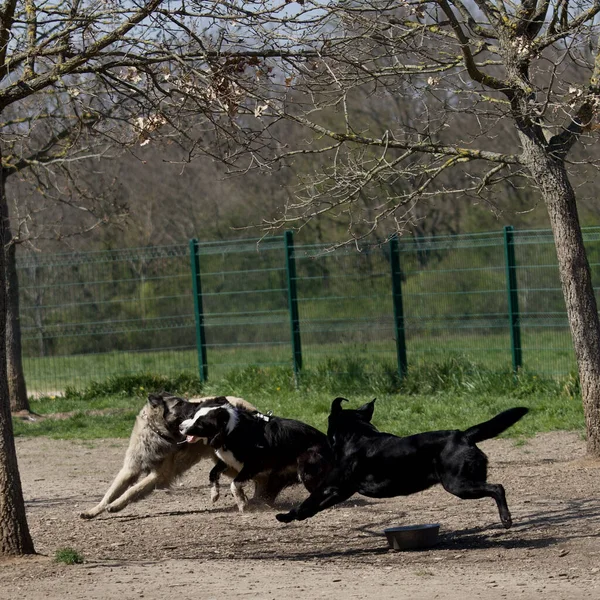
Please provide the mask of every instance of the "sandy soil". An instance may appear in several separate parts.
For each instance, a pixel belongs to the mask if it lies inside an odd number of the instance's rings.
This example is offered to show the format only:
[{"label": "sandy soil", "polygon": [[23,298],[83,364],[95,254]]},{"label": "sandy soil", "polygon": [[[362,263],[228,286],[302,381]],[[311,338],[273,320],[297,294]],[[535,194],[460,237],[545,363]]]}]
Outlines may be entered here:
[{"label": "sandy soil", "polygon": [[[119,440],[79,443],[41,439],[20,439],[17,445],[29,521],[39,556],[0,562],[0,597],[5,600],[82,598],[104,600],[136,598],[155,600],[173,597],[203,600],[237,598],[268,599],[362,598],[459,599],[536,598],[600,599],[600,463],[585,460],[584,445],[578,433],[543,434],[520,445],[511,440],[492,440],[481,445],[490,458],[490,481],[504,484],[515,524],[509,531],[502,529],[493,500],[459,500],[438,487],[403,499],[377,500],[357,497],[306,522],[289,525],[278,524],[271,509],[256,509],[240,516],[227,493],[213,506],[209,499],[206,467],[196,467],[171,491],[157,490],[148,498],[115,515],[104,515],[92,521],[79,520],[77,513],[97,502],[120,467],[127,442]],[[387,526],[440,522],[440,544],[427,551],[397,552],[388,549],[382,530]],[[72,547],[86,557],[83,565],[66,566],[52,561],[56,549]],[[279,509],[286,509],[306,495],[301,488],[288,491],[279,501]]]}]

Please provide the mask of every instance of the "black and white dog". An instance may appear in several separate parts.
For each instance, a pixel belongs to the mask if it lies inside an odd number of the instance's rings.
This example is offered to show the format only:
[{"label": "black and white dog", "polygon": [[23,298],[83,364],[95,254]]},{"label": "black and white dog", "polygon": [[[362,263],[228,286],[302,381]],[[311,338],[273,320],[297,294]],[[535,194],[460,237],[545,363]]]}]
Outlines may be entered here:
[{"label": "black and white dog", "polygon": [[180,432],[187,437],[188,444],[203,438],[220,459],[210,473],[213,501],[219,498],[219,477],[229,466],[239,472],[232,481],[231,490],[239,510],[244,511],[248,501],[242,487],[244,483],[260,475],[267,476],[271,488],[264,491],[262,498],[271,503],[283,487],[301,482],[310,493],[317,488],[331,467],[332,454],[326,435],[314,428],[300,421],[264,415],[258,411],[252,412],[238,409],[223,397],[205,403],[194,415],[181,423]]},{"label": "black and white dog", "polygon": [[379,498],[413,494],[439,483],[449,492],[463,499],[493,498],[496,502],[502,523],[506,529],[512,526],[512,521],[502,484],[487,484],[487,457],[475,444],[495,437],[517,422],[528,412],[528,408],[518,407],[504,411],[490,420],[463,431],[449,430],[427,432],[402,438],[378,431],[371,423],[375,399],[356,410],[342,410],[341,404],[344,398],[336,398],[332,404],[327,433],[334,451],[334,465],[321,485],[298,507],[289,512],[276,515],[277,520],[285,523],[309,518],[321,511],[345,500],[357,493],[370,497]]},{"label": "black and white dog", "polygon": [[[196,411],[214,398],[197,398],[190,401],[164,392],[157,394],[149,394],[147,402],[137,416],[122,467],[100,502],[92,508],[80,513],[80,518],[91,519],[105,511],[112,512],[120,511],[130,503],[149,495],[157,486],[168,487],[180,476],[203,459],[209,459],[216,464],[217,460],[214,450],[203,444],[185,445],[185,437],[180,434],[179,425],[182,421],[194,415]],[[228,400],[240,410],[255,412],[256,408],[241,398],[229,396]],[[265,478],[257,481],[256,495],[261,498],[264,491],[273,486],[273,482]],[[237,471],[230,470],[230,475],[234,477]]]}]

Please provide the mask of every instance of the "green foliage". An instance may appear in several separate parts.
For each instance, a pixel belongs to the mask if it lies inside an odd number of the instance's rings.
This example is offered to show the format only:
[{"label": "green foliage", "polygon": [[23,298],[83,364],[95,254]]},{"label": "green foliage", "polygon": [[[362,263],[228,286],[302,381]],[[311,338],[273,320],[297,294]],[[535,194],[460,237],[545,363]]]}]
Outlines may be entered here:
[{"label": "green foliage", "polygon": [[67,547],[59,549],[55,552],[55,556],[54,558],[55,562],[62,563],[67,565],[82,564],[84,560],[83,556],[75,550]]},{"label": "green foliage", "polygon": [[512,398],[524,398],[538,394],[561,395],[572,399],[578,394],[572,374],[564,378],[542,377],[522,369],[516,377],[510,369],[495,370],[477,363],[467,357],[451,357],[445,360],[419,365],[414,368],[410,368],[406,378],[402,381],[399,389],[401,393],[433,395],[441,393],[466,394],[502,394]]},{"label": "green foliage", "polygon": [[193,395],[201,392],[202,385],[198,377],[185,372],[181,372],[169,377],[146,373],[118,376],[112,376],[102,382],[92,381],[85,390],[79,391],[71,387],[67,387],[65,394],[66,399],[81,399],[88,400],[110,395],[120,395],[130,397],[147,397],[148,393],[163,391],[181,395]]},{"label": "green foliage", "polygon": [[383,360],[379,362],[367,361],[361,356],[347,355],[343,357],[328,357],[313,370],[307,370],[301,374],[300,381],[302,387],[308,390],[318,390],[327,391],[339,395],[354,393],[361,393],[390,394],[396,392],[400,389],[400,381],[396,365],[391,361]]},{"label": "green foliage", "polygon": [[[363,362],[349,358],[328,360],[320,367],[303,371],[297,389],[289,368],[281,367],[247,367],[230,371],[226,377],[201,386],[199,381],[181,375],[170,379],[159,377],[112,378],[103,384],[95,383],[85,390],[62,398],[47,397],[32,401],[32,410],[48,417],[37,422],[14,421],[15,436],[46,436],[65,439],[90,439],[129,436],[136,415],[149,392],[162,389],[185,396],[200,395],[234,395],[243,397],[265,412],[271,410],[277,415],[299,419],[325,431],[332,398],[340,395],[349,398],[353,407],[378,397],[374,423],[383,430],[402,435],[433,429],[464,428],[489,418],[498,412],[515,405],[524,405],[530,408],[530,414],[509,431],[507,435],[530,435],[542,431],[584,429],[583,411],[576,376],[572,374],[563,378],[545,378],[523,371],[516,377],[509,371],[498,373],[465,358],[455,358],[411,368],[406,378],[400,380],[393,363]],[[53,414],[66,410],[73,412],[60,415]]]},{"label": "green foliage", "polygon": [[294,390],[294,381],[292,369],[288,367],[266,367],[252,365],[230,370],[215,384],[211,382],[206,385],[205,392],[211,394],[239,395],[241,393],[252,395],[270,393],[281,390],[290,391]]},{"label": "green foliage", "polygon": [[565,396],[577,400],[581,400],[581,392],[580,381],[578,376],[576,372],[571,372],[565,377],[561,379],[562,387],[562,391]]}]

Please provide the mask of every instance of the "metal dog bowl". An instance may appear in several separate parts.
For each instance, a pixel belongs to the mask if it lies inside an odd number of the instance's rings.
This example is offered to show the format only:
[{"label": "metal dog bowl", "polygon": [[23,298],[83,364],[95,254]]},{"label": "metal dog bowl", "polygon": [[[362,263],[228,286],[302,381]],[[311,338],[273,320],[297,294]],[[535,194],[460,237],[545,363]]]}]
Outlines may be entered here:
[{"label": "metal dog bowl", "polygon": [[432,547],[437,541],[440,525],[438,524],[422,524],[416,525],[389,528],[384,530],[390,548],[396,550],[405,550]]}]

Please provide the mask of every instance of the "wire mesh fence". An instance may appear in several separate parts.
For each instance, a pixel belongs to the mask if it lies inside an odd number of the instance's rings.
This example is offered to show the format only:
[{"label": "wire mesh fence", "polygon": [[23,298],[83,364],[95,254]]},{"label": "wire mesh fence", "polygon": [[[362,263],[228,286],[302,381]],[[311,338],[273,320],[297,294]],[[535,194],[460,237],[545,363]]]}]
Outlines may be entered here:
[{"label": "wire mesh fence", "polygon": [[241,240],[228,243],[196,244],[204,322],[204,343],[207,360],[205,377],[219,377],[232,368],[242,368],[249,365],[271,366],[291,364],[289,320],[287,302],[286,267],[284,257],[283,237],[272,237],[257,244],[257,240]]},{"label": "wire mesh fence", "polygon": [[[549,231],[520,231],[515,234],[515,242],[518,254],[517,259],[517,271],[519,294],[519,312],[522,334],[523,359],[528,368],[540,374],[551,375],[575,370],[576,364],[556,261],[556,256],[553,238]],[[600,241],[600,229],[588,228],[584,234],[593,280],[596,284],[600,282],[598,277]]]},{"label": "wire mesh fence", "polygon": [[[455,236],[439,236],[355,247],[320,244],[293,245],[290,234],[279,237],[67,254],[20,256],[18,264],[25,373],[30,393],[59,393],[68,387],[81,388],[111,376],[152,373],[168,376],[185,372],[217,379],[235,368],[281,366],[301,372],[322,369],[335,373],[348,365],[384,363],[402,372],[402,352],[407,356],[408,369],[457,356],[489,370],[508,371],[514,366],[547,375],[568,374],[575,366],[552,237],[549,231],[516,231],[507,238],[507,231]],[[600,276],[600,228],[587,228],[584,235],[594,281]]]},{"label": "wire mesh fence", "polygon": [[189,258],[186,245],[69,254],[31,255],[19,260],[20,305],[24,366],[28,389],[33,393],[61,392],[68,387],[81,388],[93,381],[101,381],[112,375],[144,372],[171,373],[195,368],[194,315],[190,282]]},{"label": "wire mesh fence", "polygon": [[334,372],[343,370],[347,364],[392,363],[396,360],[396,336],[392,298],[392,283],[390,265],[390,254],[388,245],[364,245],[359,252],[350,246],[330,250],[326,244],[298,246],[294,252],[297,274],[297,288],[303,359],[303,368],[326,368]]},{"label": "wire mesh fence", "polygon": [[511,364],[511,352],[507,294],[505,246],[502,232],[465,236],[442,236],[403,243],[400,248],[403,282],[407,344],[411,364],[440,361],[451,356],[463,356],[488,368],[507,367]]}]

